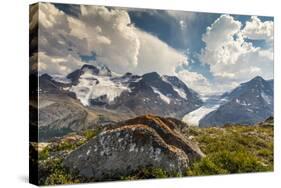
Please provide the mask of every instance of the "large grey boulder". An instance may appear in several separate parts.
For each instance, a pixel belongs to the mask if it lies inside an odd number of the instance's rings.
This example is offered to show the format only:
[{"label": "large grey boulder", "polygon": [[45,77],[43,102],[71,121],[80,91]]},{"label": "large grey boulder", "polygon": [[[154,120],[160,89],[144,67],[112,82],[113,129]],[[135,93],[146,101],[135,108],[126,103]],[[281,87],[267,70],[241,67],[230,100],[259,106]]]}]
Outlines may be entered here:
[{"label": "large grey boulder", "polygon": [[135,124],[142,124],[146,125],[156,131],[159,136],[164,140],[166,144],[172,145],[184,151],[191,161],[201,158],[204,154],[201,151],[197,144],[187,139],[181,134],[180,129],[181,123],[178,123],[181,121],[171,118],[164,118],[159,116],[151,115],[145,115],[143,116],[139,116],[135,118],[131,119],[112,125],[112,127],[116,127],[114,128],[125,126],[123,125],[131,126]]},{"label": "large grey boulder", "polygon": [[179,133],[175,133],[173,129],[160,120],[158,117],[150,116],[149,119],[156,119],[154,124],[148,121],[143,124],[139,123],[140,120],[134,122],[132,121],[128,124],[119,124],[115,127],[110,128],[80,147],[65,158],[63,165],[74,172],[78,172],[80,176],[88,178],[97,181],[109,179],[115,179],[120,177],[129,175],[141,168],[150,167],[160,168],[170,173],[176,173],[181,174],[189,167],[191,162],[196,158],[204,157],[204,155],[196,145],[197,144],[185,140],[179,136]]},{"label": "large grey boulder", "polygon": [[167,145],[159,135],[152,129],[144,125],[135,125],[133,126],[126,126],[108,131],[104,132],[92,140],[69,155],[64,162],[65,166],[73,170],[78,170],[81,176],[97,180],[112,179],[128,175],[139,168],[149,166],[160,167],[169,172],[181,172],[188,167],[188,157],[183,151],[173,146]]}]

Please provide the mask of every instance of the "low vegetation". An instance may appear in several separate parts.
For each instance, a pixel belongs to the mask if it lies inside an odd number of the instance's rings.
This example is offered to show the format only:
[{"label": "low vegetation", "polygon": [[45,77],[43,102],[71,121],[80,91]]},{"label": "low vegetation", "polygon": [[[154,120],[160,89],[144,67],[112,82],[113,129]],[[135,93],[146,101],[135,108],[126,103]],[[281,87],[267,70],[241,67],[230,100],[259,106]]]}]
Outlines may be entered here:
[{"label": "low vegetation", "polygon": [[77,183],[84,182],[84,179],[76,174],[72,174],[67,169],[63,167],[62,162],[63,158],[69,153],[88,141],[89,140],[97,135],[100,131],[100,129],[88,129],[78,133],[71,133],[57,140],[52,142],[48,145],[38,152],[38,164],[40,176],[39,183],[41,185],[45,185],[68,184],[73,184]]},{"label": "low vegetation", "polygon": [[272,125],[264,126],[245,126],[234,125],[230,126],[227,126],[223,128],[201,128],[191,127],[185,130],[187,135],[192,139],[198,142],[201,149],[206,155],[206,157],[194,163],[191,168],[187,170],[187,175],[191,176],[206,175],[223,174],[240,173],[273,171],[273,129]]},{"label": "low vegetation", "polygon": [[121,180],[129,180],[146,179],[162,178],[175,177],[181,177],[182,175],[177,172],[169,173],[164,170],[160,168],[146,167],[148,168],[143,168],[128,176],[124,177],[120,177]]},{"label": "low vegetation", "polygon": [[[194,162],[183,174],[175,173],[168,173],[160,168],[153,168],[151,167],[143,168],[128,176],[117,178],[120,180],[128,180],[172,177],[209,175],[224,174],[273,171],[273,123],[251,126],[229,125],[222,128],[213,127],[209,128],[188,127],[183,130],[184,135],[189,139],[196,141],[206,157]],[[83,182],[88,182],[76,174],[72,174],[62,166],[62,160],[67,154],[83,144],[100,133],[101,130],[96,130],[86,130],[80,133],[72,133],[47,146],[38,152],[38,162],[41,175],[40,184],[42,185],[65,184],[69,184]]]},{"label": "low vegetation", "polygon": [[87,140],[88,140],[94,137],[100,133],[101,131],[101,129],[87,129],[89,130],[85,130],[83,133],[83,135],[86,139]]},{"label": "low vegetation", "polygon": [[55,159],[49,160],[42,164],[40,165],[44,165],[47,166],[47,167],[44,172],[40,178],[41,178],[39,181],[41,185],[48,185],[67,184],[73,184],[80,183],[80,178],[75,174],[71,174],[67,169],[62,166],[62,159],[56,158]]}]

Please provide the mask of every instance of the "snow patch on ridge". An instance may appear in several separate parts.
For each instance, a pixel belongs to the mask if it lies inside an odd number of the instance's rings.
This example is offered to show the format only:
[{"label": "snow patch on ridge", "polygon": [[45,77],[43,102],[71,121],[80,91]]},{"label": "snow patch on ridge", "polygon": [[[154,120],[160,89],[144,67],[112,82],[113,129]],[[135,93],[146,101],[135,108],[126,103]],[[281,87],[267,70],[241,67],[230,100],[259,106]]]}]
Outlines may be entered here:
[{"label": "snow patch on ridge", "polygon": [[64,75],[52,75],[52,80],[53,80],[60,83],[66,84],[70,84],[71,82],[71,80],[66,78]]},{"label": "snow patch on ridge", "polygon": [[264,100],[267,104],[271,104],[272,102],[272,98],[263,92],[261,92],[261,95]]},{"label": "snow patch on ridge", "polygon": [[179,88],[174,85],[166,78],[165,77],[165,76],[160,77],[164,80],[162,81],[164,81],[170,84],[175,92],[177,92],[180,97],[184,99],[188,99],[187,98],[185,91],[181,88]]},{"label": "snow patch on ridge", "polygon": [[187,97],[185,91],[183,89],[177,88],[174,86],[172,86],[174,90],[178,93],[179,96],[185,99],[187,99]]},{"label": "snow patch on ridge", "polygon": [[152,88],[154,92],[154,93],[159,94],[160,98],[165,102],[168,104],[170,104],[170,98],[161,93],[157,88],[152,87]]}]

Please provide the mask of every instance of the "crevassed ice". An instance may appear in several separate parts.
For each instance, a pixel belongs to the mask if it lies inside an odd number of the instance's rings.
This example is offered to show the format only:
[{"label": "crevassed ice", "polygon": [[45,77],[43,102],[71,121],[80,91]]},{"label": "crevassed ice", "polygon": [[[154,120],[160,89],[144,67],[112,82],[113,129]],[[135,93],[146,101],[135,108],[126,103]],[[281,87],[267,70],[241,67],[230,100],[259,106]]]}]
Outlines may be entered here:
[{"label": "crevassed ice", "polygon": [[79,83],[75,86],[71,86],[70,91],[74,92],[83,105],[88,106],[89,104],[89,100],[92,99],[98,98],[98,97],[106,95],[107,98],[109,102],[112,102],[117,97],[124,91],[129,90],[129,88],[125,86],[120,83],[115,83],[110,80],[110,77],[104,76],[97,76],[93,75],[90,73],[85,72],[79,79]]},{"label": "crevassed ice", "polygon": [[193,126],[197,126],[199,125],[199,121],[204,117],[211,112],[215,110],[220,106],[218,105],[214,105],[216,106],[209,107],[203,106],[191,112],[184,116],[182,120],[188,124],[189,125]]},{"label": "crevassed ice", "polygon": [[205,98],[203,106],[185,115],[182,119],[182,121],[186,122],[188,125],[195,126],[199,126],[199,123],[201,119],[202,119],[208,114],[213,111],[217,110],[220,106],[228,101],[227,99],[221,99],[220,96],[204,96],[207,98]]}]

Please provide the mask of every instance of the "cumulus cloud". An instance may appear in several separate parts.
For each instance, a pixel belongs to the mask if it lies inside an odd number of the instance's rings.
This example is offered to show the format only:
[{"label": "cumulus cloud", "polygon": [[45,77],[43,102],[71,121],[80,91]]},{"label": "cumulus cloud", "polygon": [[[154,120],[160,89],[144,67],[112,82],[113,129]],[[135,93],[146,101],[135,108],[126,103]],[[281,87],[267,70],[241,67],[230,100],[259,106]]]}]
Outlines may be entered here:
[{"label": "cumulus cloud", "polygon": [[271,21],[267,21],[263,22],[256,16],[252,16],[250,21],[247,21],[243,30],[242,31],[243,36],[249,39],[256,40],[265,40],[269,42],[273,41],[273,22]]},{"label": "cumulus cloud", "polygon": [[227,15],[223,15],[216,20],[214,22],[211,26],[207,27],[206,32],[203,36],[202,39],[205,43],[206,44],[206,48],[211,50],[214,49],[214,50],[221,47],[222,44],[225,44],[229,42],[229,41],[233,41],[233,36],[239,31],[241,27],[241,23],[239,21],[235,21],[232,16]]},{"label": "cumulus cloud", "polygon": [[176,67],[184,64],[188,64],[186,55],[172,48],[156,37],[135,27],[132,23],[126,9],[110,9],[100,6],[87,6],[81,5],[80,10],[81,14],[77,18],[66,14],[58,9],[54,5],[47,3],[41,3],[39,11],[39,32],[40,36],[39,45],[39,62],[42,66],[39,66],[41,72],[47,72],[51,74],[61,74],[65,75],[78,68],[84,63],[81,59],[81,55],[90,55],[95,54],[95,59],[93,62],[107,65],[113,71],[120,73],[131,72],[139,74],[155,71],[161,74],[167,74],[171,75],[175,74]]},{"label": "cumulus cloud", "polygon": [[[134,31],[134,26],[129,26],[130,22],[130,19],[125,11],[119,10],[112,10],[110,11],[104,7],[96,6],[80,6],[81,14],[78,18],[70,16],[59,10],[54,5],[47,3],[41,3],[39,10],[39,50],[44,61],[39,61],[47,66],[42,66],[41,71],[58,74],[66,74],[80,67],[84,63],[81,59],[81,55],[90,55],[94,53],[96,54],[96,60],[108,66],[114,70],[112,71],[123,71],[127,68],[129,69],[137,65],[137,57],[139,49],[139,43],[138,38]],[[60,61],[55,64],[53,59],[60,59]],[[68,67],[68,69],[61,69],[61,67]],[[48,66],[50,62],[54,63]],[[57,68],[53,67],[57,65]]]},{"label": "cumulus cloud", "polygon": [[71,29],[69,26],[69,22],[66,15],[61,11],[57,9],[54,5],[45,3],[40,3],[38,13],[39,17],[38,21],[39,27],[38,35],[39,33],[38,42],[38,53],[33,55],[38,55],[38,67],[40,73],[59,74],[65,74],[69,73],[73,69],[75,69],[82,65],[83,63],[80,58],[79,52],[74,49],[78,47],[74,45],[75,43],[76,37],[71,37],[70,33]]},{"label": "cumulus cloud", "polygon": [[177,73],[177,76],[191,88],[198,92],[202,93],[200,94],[205,94],[214,93],[213,89],[211,86],[210,82],[202,75],[196,72],[191,72],[186,70],[182,70]]},{"label": "cumulus cloud", "polygon": [[[264,49],[260,47],[254,47],[251,42],[246,42],[245,37],[252,39],[272,40],[271,35],[263,34],[264,32],[258,30],[261,28],[266,28],[261,24],[270,25],[269,23],[261,22],[258,18],[252,17],[251,21],[246,23],[245,29],[242,29],[242,24],[229,15],[222,15],[209,27],[208,27],[206,32],[202,38],[206,45],[204,49],[201,50],[200,59],[203,63],[210,65],[210,72],[214,75],[215,79],[214,83],[219,83],[225,86],[224,90],[230,89],[230,86],[234,86],[241,82],[246,81],[258,75],[262,76],[267,79],[272,78],[273,76],[273,53],[271,49]],[[259,24],[252,24],[258,20],[259,20]],[[271,30],[274,28],[267,28],[264,30]],[[268,33],[272,33],[274,31],[267,31]]]},{"label": "cumulus cloud", "polygon": [[131,24],[130,18],[126,11],[123,10],[113,9],[110,10],[104,7],[96,6],[81,6],[81,13],[80,20],[85,26],[82,31],[79,31],[78,38],[81,32],[86,32],[87,34],[86,38],[89,44],[88,48],[92,50],[96,53],[97,57],[96,56],[97,61],[110,67],[114,71],[120,72],[124,72],[126,69],[130,70],[137,66],[138,62],[138,56],[140,45],[139,39],[135,31],[135,27]]},{"label": "cumulus cloud", "polygon": [[176,68],[184,64],[188,64],[187,57],[182,53],[181,53],[170,47],[165,43],[160,40],[156,37],[145,32],[139,30],[135,30],[139,38],[141,46],[140,49],[138,59],[139,63],[136,69],[136,72],[141,74],[153,71],[157,71],[158,73],[163,74],[174,75],[176,72]]}]

